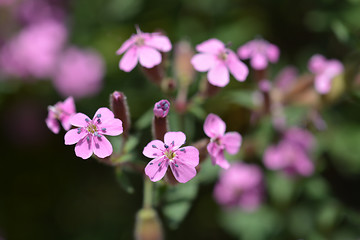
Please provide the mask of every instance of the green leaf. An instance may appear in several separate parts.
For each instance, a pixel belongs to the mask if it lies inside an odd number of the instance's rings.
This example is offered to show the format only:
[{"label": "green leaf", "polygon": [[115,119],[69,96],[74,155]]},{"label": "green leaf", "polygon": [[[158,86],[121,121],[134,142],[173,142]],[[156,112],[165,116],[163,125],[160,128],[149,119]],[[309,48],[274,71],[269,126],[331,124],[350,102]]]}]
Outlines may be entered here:
[{"label": "green leaf", "polygon": [[164,215],[169,225],[169,227],[174,229],[178,227],[185,217],[189,210],[191,206],[193,199],[197,196],[198,190],[198,181],[193,180],[189,182],[184,184],[179,184],[175,186],[169,186],[163,197],[164,201],[164,206],[162,209]]},{"label": "green leaf", "polygon": [[250,109],[254,109],[256,107],[254,101],[253,96],[254,92],[251,90],[235,90],[237,91],[232,91],[228,92],[226,96],[227,100],[228,101],[232,103],[238,104],[245,107]]},{"label": "green leaf", "polygon": [[136,128],[140,130],[148,127],[152,125],[151,124],[153,116],[153,109],[150,109],[147,111],[136,121],[135,126]]},{"label": "green leaf", "polygon": [[124,152],[127,153],[132,151],[137,146],[139,142],[139,138],[134,136],[129,136],[129,137],[126,142],[124,148]]},{"label": "green leaf", "polygon": [[276,173],[269,173],[268,176],[267,180],[268,190],[270,197],[276,204],[280,206],[284,205],[289,204],[294,195],[295,189],[296,188],[294,180],[280,173],[274,172]]}]

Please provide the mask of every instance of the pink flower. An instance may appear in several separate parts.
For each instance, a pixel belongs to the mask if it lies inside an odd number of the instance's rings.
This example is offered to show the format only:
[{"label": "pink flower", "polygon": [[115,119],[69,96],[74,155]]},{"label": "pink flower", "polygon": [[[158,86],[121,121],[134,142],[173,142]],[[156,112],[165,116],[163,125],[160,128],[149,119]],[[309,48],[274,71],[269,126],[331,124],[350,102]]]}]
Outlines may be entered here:
[{"label": "pink flower", "polygon": [[67,31],[63,24],[50,20],[49,20],[31,25],[25,28],[16,36],[6,43],[0,51],[0,67],[6,74],[21,77],[27,77],[29,76],[37,78],[46,78],[51,77],[57,62],[59,54],[67,38]]},{"label": "pink flower", "polygon": [[59,126],[58,120],[60,121],[64,129],[67,131],[71,128],[70,119],[71,116],[76,113],[75,105],[74,101],[72,97],[68,97],[64,102],[60,102],[56,103],[54,106],[49,106],[48,109],[48,116],[46,119],[46,123],[49,129],[56,134],[59,133],[60,129],[60,124]]},{"label": "pink flower", "polygon": [[64,96],[73,96],[76,98],[80,98],[98,93],[102,87],[102,82],[105,70],[105,66],[103,58],[96,52],[91,50],[83,50],[75,47],[71,47],[64,51],[59,60],[59,64],[54,74],[54,84],[57,90]]},{"label": "pink flower", "polygon": [[143,153],[147,158],[155,158],[149,162],[146,167],[145,170],[146,175],[154,182],[158,181],[163,178],[169,166],[176,180],[182,183],[188,182],[190,180],[195,177],[196,173],[195,167],[199,164],[199,151],[195,147],[191,146],[184,147],[180,148],[185,142],[186,138],[185,134],[181,132],[167,132],[164,137],[164,143],[159,140],[153,140],[144,148]]},{"label": "pink flower", "polygon": [[120,48],[115,52],[119,55],[125,53],[120,61],[119,66],[120,69],[126,72],[130,72],[136,65],[138,60],[142,66],[147,68],[151,68],[161,63],[162,58],[159,51],[163,52],[167,52],[171,50],[172,46],[170,40],[165,36],[160,33],[145,33],[141,32],[139,28],[137,28],[137,34],[132,35],[129,39],[124,42]]},{"label": "pink flower", "polygon": [[314,139],[312,135],[307,131],[299,128],[292,128],[286,131],[281,141],[276,145],[272,145],[268,147],[264,154],[264,163],[267,168],[274,170],[283,170],[286,174],[291,175],[297,175],[308,176],[312,174],[314,170],[314,165],[309,157],[309,153],[314,143]]},{"label": "pink flower", "polygon": [[155,116],[158,117],[163,118],[167,116],[170,108],[170,104],[169,101],[165,100],[158,101],[160,102],[155,103],[153,111]]},{"label": "pink flower", "polygon": [[323,56],[319,54],[315,54],[317,55],[312,56],[310,60],[309,59],[308,67],[311,72],[315,74],[315,90],[321,94],[325,94],[329,92],[331,88],[331,84],[333,79],[338,75],[339,75],[343,72],[344,68],[341,62],[337,60],[333,59],[328,60]]},{"label": "pink flower", "polygon": [[231,165],[229,169],[221,173],[220,178],[214,189],[214,195],[215,199],[218,203],[227,207],[232,207],[237,206],[247,211],[252,211],[256,209],[261,203],[263,198],[263,174],[261,170],[257,165],[251,164],[240,163],[236,163]]},{"label": "pink flower", "polygon": [[256,70],[262,70],[266,68],[268,64],[268,61],[273,63],[277,62],[280,54],[279,48],[275,45],[270,43],[265,40],[261,39],[257,39],[250,41],[239,48],[237,52],[241,60],[242,59],[251,59],[250,62],[251,66]]},{"label": "pink flower", "polygon": [[248,74],[248,68],[244,63],[240,61],[234,52],[226,47],[225,44],[217,39],[210,39],[196,46],[196,50],[201,53],[195,55],[191,60],[192,65],[197,71],[204,72],[208,71],[207,76],[209,82],[213,85],[217,86],[222,87],[226,86],[229,82],[229,70],[236,80],[240,81],[244,81]]},{"label": "pink flower", "polygon": [[122,121],[119,119],[114,118],[114,113],[107,108],[103,107],[103,108],[98,109],[91,121],[86,115],[82,113],[78,113],[74,115],[70,118],[70,124],[77,127],[76,129],[73,129],[67,132],[64,137],[66,145],[71,145],[76,143],[75,150],[76,156],[86,159],[90,157],[93,153],[100,158],[104,158],[111,155],[113,151],[112,145],[103,135],[117,136],[123,132]]},{"label": "pink flower", "polygon": [[213,165],[216,164],[225,169],[229,168],[230,164],[228,162],[225,158],[224,153],[224,149],[230,154],[235,154],[239,151],[240,145],[241,147],[242,138],[240,134],[236,132],[229,132],[225,134],[226,125],[222,119],[218,116],[214,114],[209,114],[206,119],[204,125],[204,131],[207,136],[211,138],[210,142],[207,146],[207,149],[212,161]]}]

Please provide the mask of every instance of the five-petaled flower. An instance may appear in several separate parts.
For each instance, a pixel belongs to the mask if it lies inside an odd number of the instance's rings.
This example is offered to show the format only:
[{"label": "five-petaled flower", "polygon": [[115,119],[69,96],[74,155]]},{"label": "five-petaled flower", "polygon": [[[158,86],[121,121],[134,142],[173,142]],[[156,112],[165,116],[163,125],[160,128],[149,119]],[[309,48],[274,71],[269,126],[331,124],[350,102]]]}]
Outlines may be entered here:
[{"label": "five-petaled flower", "polygon": [[60,121],[64,129],[67,131],[70,129],[71,125],[69,121],[71,116],[76,113],[74,100],[72,97],[68,97],[64,102],[59,102],[57,103],[53,106],[49,106],[48,109],[48,115],[46,119],[46,123],[49,129],[56,134],[59,133],[60,129],[60,124],[59,126],[58,120]]},{"label": "five-petaled flower", "polygon": [[170,166],[172,172],[177,181],[181,183],[187,182],[193,178],[197,173],[195,168],[199,163],[199,151],[195,147],[191,146],[184,147],[180,148],[185,142],[186,138],[185,134],[181,132],[167,132],[164,137],[164,142],[158,140],[154,140],[147,144],[143,151],[144,155],[149,158],[155,158],[149,162],[146,167],[145,170],[146,175],[154,182],[158,181],[163,178],[169,166]]},{"label": "five-petaled flower", "polygon": [[197,71],[204,72],[208,71],[207,76],[209,82],[213,85],[220,87],[226,86],[229,82],[229,70],[236,80],[241,81],[245,80],[249,72],[247,66],[242,62],[238,58],[234,52],[226,47],[224,43],[217,39],[210,39],[196,46],[196,50],[201,53],[195,55],[191,60],[192,64]]},{"label": "five-petaled flower", "polygon": [[93,153],[100,158],[104,158],[111,155],[113,151],[112,145],[103,135],[117,136],[123,132],[122,121],[119,119],[114,118],[114,113],[107,108],[104,107],[97,110],[92,120],[88,118],[89,117],[82,113],[77,113],[70,118],[71,125],[78,127],[69,131],[65,135],[65,145],[71,145],[76,143],[75,150],[76,156],[86,159],[90,157]]},{"label": "five-petaled flower", "polygon": [[250,62],[251,66],[256,70],[262,70],[267,68],[268,62],[272,62],[273,63],[277,62],[279,58],[280,52],[279,48],[275,45],[270,43],[267,41],[263,39],[257,39],[250,41],[245,44],[239,48],[237,52],[241,60],[242,59],[251,59]]},{"label": "five-petaled flower", "polygon": [[230,164],[228,162],[225,158],[224,153],[224,149],[230,154],[235,154],[239,151],[240,145],[241,147],[242,138],[240,134],[236,132],[229,132],[225,134],[226,126],[225,122],[218,116],[212,113],[207,116],[204,125],[204,131],[207,136],[210,137],[210,142],[207,146],[207,149],[212,161],[213,165],[218,165],[225,169],[229,168]]},{"label": "five-petaled flower", "polygon": [[138,60],[142,66],[147,68],[151,68],[161,63],[162,58],[159,51],[163,52],[167,52],[171,50],[172,46],[170,40],[165,36],[158,32],[154,33],[146,33],[142,32],[138,27],[137,30],[137,34],[132,35],[129,39],[124,42],[120,48],[115,52],[119,55],[125,53],[120,61],[119,66],[120,69],[126,72],[130,72],[137,64]]},{"label": "five-petaled flower", "polygon": [[335,59],[330,59],[328,60],[323,56],[319,54],[315,54],[317,55],[312,56],[310,60],[309,59],[308,67],[311,72],[315,74],[315,90],[321,94],[325,94],[329,92],[331,88],[331,84],[333,79],[338,75],[342,73],[344,68],[341,62]]}]

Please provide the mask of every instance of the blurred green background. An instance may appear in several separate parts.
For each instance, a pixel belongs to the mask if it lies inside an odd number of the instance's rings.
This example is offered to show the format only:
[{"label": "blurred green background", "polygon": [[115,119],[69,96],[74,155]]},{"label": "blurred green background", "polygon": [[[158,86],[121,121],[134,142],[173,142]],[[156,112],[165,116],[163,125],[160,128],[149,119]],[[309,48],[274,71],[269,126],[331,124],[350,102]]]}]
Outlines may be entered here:
[{"label": "blurred green background", "polygon": [[[157,101],[165,97],[158,88],[153,85],[136,69],[128,74],[118,69],[119,56],[114,53],[134,32],[136,23],[145,33],[162,29],[173,43],[187,39],[193,46],[210,38],[217,38],[225,42],[232,42],[232,50],[259,35],[280,47],[281,53],[280,61],[270,69],[273,77],[279,69],[289,64],[297,66],[301,72],[307,72],[307,61],[314,53],[320,53],[330,58],[336,58],[344,62],[349,70],[348,81],[353,81],[355,73],[359,70],[360,0],[309,0],[297,1],[275,0],[170,0],[70,0],[61,4],[66,13],[65,21],[69,31],[69,43],[82,47],[95,49],[103,56],[106,63],[106,73],[101,91],[96,95],[76,100],[77,110],[91,116],[100,106],[108,106],[109,94],[115,90],[123,91],[127,96],[133,124],[131,132],[141,139],[135,159],[147,161],[141,154],[142,148],[151,138],[150,126],[142,128],[135,124]],[[142,206],[142,179],[139,175],[130,173],[130,181],[134,184],[135,192],[131,194],[126,193],[117,182],[114,170],[91,159],[84,161],[74,155],[73,146],[64,146],[63,141],[63,132],[57,135],[52,134],[45,125],[47,106],[65,98],[58,94],[50,81],[23,82],[19,79],[0,80],[0,239],[56,239],[67,240],[132,239],[136,213]],[[270,171],[266,172],[267,196],[262,208],[251,214],[238,211],[224,212],[214,201],[212,195],[214,180],[202,185],[186,217],[177,229],[170,229],[160,212],[167,239],[319,239],[354,240],[360,238],[360,194],[358,190],[360,183],[360,94],[356,88],[346,90],[343,95],[324,108],[324,117],[328,125],[328,130],[315,134],[318,141],[316,156],[317,171],[311,178],[296,180],[289,180]],[[269,126],[265,124],[254,130],[249,125],[249,111],[239,106],[222,107],[224,102],[215,99],[205,103],[205,111],[222,114],[232,130],[237,130],[244,135],[259,131],[260,137],[265,139]],[[5,41],[22,27],[10,17],[8,6],[0,6],[0,40]],[[201,121],[195,121],[192,136],[192,141],[204,137]],[[223,92],[244,86],[232,81]],[[172,77],[173,71],[170,66],[168,74]]]}]

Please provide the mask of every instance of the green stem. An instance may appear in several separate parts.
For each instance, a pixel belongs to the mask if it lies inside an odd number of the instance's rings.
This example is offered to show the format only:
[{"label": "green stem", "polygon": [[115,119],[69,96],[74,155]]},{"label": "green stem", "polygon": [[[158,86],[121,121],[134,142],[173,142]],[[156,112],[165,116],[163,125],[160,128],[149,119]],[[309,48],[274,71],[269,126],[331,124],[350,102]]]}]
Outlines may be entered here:
[{"label": "green stem", "polygon": [[144,179],[144,185],[143,202],[143,208],[150,208],[152,207],[153,189],[153,185],[149,178],[146,176]]}]

